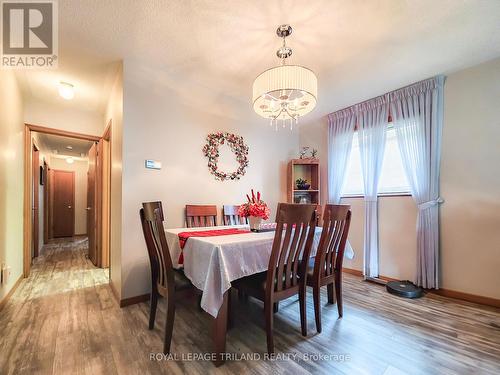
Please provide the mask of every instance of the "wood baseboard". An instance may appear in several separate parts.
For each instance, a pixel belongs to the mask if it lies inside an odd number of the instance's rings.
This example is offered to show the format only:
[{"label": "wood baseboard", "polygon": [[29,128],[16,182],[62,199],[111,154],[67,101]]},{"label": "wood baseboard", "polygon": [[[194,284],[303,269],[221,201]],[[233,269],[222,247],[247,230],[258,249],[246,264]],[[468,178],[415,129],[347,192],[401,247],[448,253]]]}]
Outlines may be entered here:
[{"label": "wood baseboard", "polygon": [[450,298],[457,299],[469,302],[500,308],[500,299],[466,293],[452,290],[444,289],[439,289],[437,290],[433,289],[431,290],[426,290],[430,293]]},{"label": "wood baseboard", "polygon": [[141,295],[123,299],[120,300],[120,307],[124,307],[139,303],[148,301],[150,298],[150,294],[143,294],[145,295]]},{"label": "wood baseboard", "polygon": [[398,281],[398,279],[393,278],[381,275],[380,274],[378,278],[382,280],[387,282],[394,281]]},{"label": "wood baseboard", "polygon": [[21,274],[18,279],[14,284],[11,289],[6,295],[0,302],[0,311],[2,310],[7,303],[9,299],[16,290],[23,279],[24,278],[22,274]]},{"label": "wood baseboard", "polygon": [[[471,294],[452,290],[446,289],[427,289],[426,292],[446,297],[465,301],[479,304],[489,306],[500,308],[500,299]],[[363,272],[359,270],[347,268],[343,268],[343,272],[354,275],[354,276],[363,277]],[[396,281],[397,279],[381,275],[378,278],[385,281]]]},{"label": "wood baseboard", "polygon": [[355,276],[362,277],[363,277],[363,272],[359,270],[347,268],[343,267],[345,268],[342,268],[342,272],[350,274]]}]

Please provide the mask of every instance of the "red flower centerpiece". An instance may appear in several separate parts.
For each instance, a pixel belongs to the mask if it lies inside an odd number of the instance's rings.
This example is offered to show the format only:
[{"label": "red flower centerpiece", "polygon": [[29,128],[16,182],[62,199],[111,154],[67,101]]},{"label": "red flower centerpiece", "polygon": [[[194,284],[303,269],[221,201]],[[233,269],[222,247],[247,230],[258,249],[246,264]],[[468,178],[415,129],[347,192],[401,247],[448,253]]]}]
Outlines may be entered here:
[{"label": "red flower centerpiece", "polygon": [[240,206],[238,212],[240,216],[249,218],[250,229],[253,231],[258,231],[261,223],[263,219],[265,220],[269,219],[270,211],[267,205],[261,198],[260,192],[258,192],[256,196],[252,188],[251,193],[252,197],[246,194],[248,201]]}]

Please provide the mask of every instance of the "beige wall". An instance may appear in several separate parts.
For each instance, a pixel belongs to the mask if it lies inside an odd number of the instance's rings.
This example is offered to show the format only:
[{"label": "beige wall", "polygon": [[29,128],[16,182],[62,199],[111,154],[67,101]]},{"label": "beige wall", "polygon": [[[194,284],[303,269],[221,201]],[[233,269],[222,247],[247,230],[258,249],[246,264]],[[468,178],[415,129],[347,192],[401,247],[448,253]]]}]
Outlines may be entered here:
[{"label": "beige wall", "polygon": [[123,112],[123,66],[120,64],[110,96],[107,106],[105,116],[105,125],[111,121],[111,223],[110,256],[110,277],[111,283],[119,298],[121,298],[121,263],[122,219],[122,134]]},{"label": "beige wall", "polygon": [[98,111],[87,111],[81,110],[65,105],[58,105],[54,103],[49,103],[36,99],[30,98],[26,100],[24,108],[24,120],[26,123],[58,129],[92,135],[101,136],[105,126],[102,113]]},{"label": "beige wall", "polygon": [[23,168],[24,154],[23,150],[24,138],[23,111],[23,102],[19,87],[12,71],[0,70],[0,263],[4,262],[11,267],[11,275],[7,284],[0,285],[0,302],[4,298],[23,273],[23,189],[24,183]]},{"label": "beige wall", "polygon": [[71,171],[75,172],[75,235],[87,234],[87,211],[86,209],[87,205],[88,165],[88,159],[80,160],[76,158],[72,164],[68,164],[64,158],[53,156],[51,156],[49,163],[51,169],[56,170]]},{"label": "beige wall", "polygon": [[[188,97],[179,92],[184,86],[171,86],[166,82],[162,71],[148,71],[143,67],[126,62],[124,68],[123,180],[122,297],[126,298],[147,293],[150,287],[149,262],[139,219],[139,210],[143,201],[161,200],[164,204],[167,227],[184,226],[184,205],[189,204],[216,204],[219,208],[224,204],[237,204],[244,201],[246,193],[252,188],[260,190],[274,212],[277,201],[286,199],[286,162],[298,153],[298,134],[287,129],[276,132],[270,128],[267,121],[256,116],[250,106],[243,114],[219,113],[220,107],[217,102],[210,105],[201,103],[199,91],[193,89]],[[207,134],[220,130],[233,132],[242,136],[249,147],[249,164],[246,175],[239,181],[216,181],[207,169],[207,161],[202,152]],[[144,159],[153,159],[163,162],[162,170],[148,170],[144,168]]]},{"label": "beige wall", "polygon": [[[441,207],[441,240],[442,288],[494,298],[500,298],[500,177],[497,166],[500,161],[500,58],[459,72],[449,74],[446,81],[444,97],[445,101],[441,172],[441,193],[446,202]],[[417,211],[411,197],[381,197],[379,203],[380,261],[380,274],[389,277],[414,280],[416,273],[416,219]],[[327,192],[327,120],[323,119],[315,123],[305,124],[300,128],[300,145],[318,148],[322,163],[322,190]],[[356,253],[355,259],[344,261],[345,267],[363,270],[363,233],[364,207],[362,198],[350,198],[343,201],[352,205],[353,215],[351,232],[349,237]],[[327,197],[324,193],[322,201],[326,202]]]},{"label": "beige wall", "polygon": [[442,287],[500,299],[500,109],[500,58],[487,63],[449,75],[446,82],[444,107],[445,113],[445,120],[443,132],[443,144],[441,180],[441,193],[446,202],[441,209],[442,249]]}]

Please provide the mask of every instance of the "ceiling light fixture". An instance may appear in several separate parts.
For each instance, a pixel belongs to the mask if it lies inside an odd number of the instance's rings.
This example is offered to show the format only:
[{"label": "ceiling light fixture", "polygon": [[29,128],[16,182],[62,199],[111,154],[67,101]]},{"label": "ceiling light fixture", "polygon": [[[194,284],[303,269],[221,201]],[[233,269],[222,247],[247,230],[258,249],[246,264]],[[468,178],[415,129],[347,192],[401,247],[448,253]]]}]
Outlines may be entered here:
[{"label": "ceiling light fixture", "polygon": [[67,148],[65,149],[72,150],[73,150],[73,147],[70,145],[69,145],[65,147]]},{"label": "ceiling light fixture", "polygon": [[269,69],[260,74],[255,80],[253,84],[253,107],[256,113],[265,118],[270,119],[270,126],[274,125],[277,131],[278,121],[284,128],[288,122],[292,130],[293,124],[297,124],[299,117],[311,112],[316,105],[317,99],[317,78],[313,71],[307,68],[297,65],[287,65],[287,60],[292,54],[292,49],[286,45],[286,39],[292,32],[291,26],[286,24],[278,27],[276,34],[283,39],[283,45],[277,50],[276,54],[281,60],[281,65]]},{"label": "ceiling light fixture", "polygon": [[74,162],[74,161],[73,157],[68,157],[67,156],[66,161],[68,164],[73,164]]},{"label": "ceiling light fixture", "polygon": [[71,84],[66,82],[62,82],[62,80],[59,84],[59,95],[63,98],[67,100],[70,100],[74,98],[74,86]]}]

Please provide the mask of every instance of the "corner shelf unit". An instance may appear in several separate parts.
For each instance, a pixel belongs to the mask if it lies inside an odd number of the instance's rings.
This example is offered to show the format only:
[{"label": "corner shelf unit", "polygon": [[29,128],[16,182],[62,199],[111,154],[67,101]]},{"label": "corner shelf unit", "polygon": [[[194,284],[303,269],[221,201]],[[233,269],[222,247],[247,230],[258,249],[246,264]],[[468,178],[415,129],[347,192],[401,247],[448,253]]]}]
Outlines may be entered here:
[{"label": "corner shelf unit", "polygon": [[[288,162],[287,183],[287,197],[288,203],[305,203],[320,204],[320,167],[318,159],[308,158],[303,159],[293,159]],[[298,178],[305,179],[312,186],[307,190],[302,190],[297,188],[296,181]]]}]

